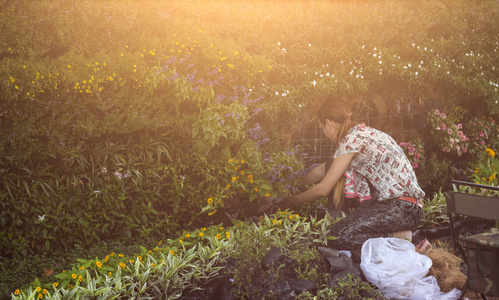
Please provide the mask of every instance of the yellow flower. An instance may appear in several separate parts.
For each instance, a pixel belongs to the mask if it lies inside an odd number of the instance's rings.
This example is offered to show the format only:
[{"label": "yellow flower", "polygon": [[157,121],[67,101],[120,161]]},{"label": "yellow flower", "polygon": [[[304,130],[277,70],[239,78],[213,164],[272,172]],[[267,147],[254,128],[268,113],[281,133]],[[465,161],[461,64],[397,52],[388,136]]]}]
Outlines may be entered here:
[{"label": "yellow flower", "polygon": [[293,219],[293,215],[290,215],[289,218],[290,219],[292,220]]},{"label": "yellow flower", "polygon": [[68,65],[67,68],[70,69],[71,67],[71,65]]},{"label": "yellow flower", "polygon": [[234,159],[229,159],[228,162],[230,164],[232,164],[233,160]]},{"label": "yellow flower", "polygon": [[254,188],[255,192],[258,192],[258,188],[254,187],[256,188]]},{"label": "yellow flower", "polygon": [[73,287],[70,283],[68,286],[68,289],[73,289]]},{"label": "yellow flower", "polygon": [[109,259],[109,255],[106,255],[104,261],[105,262],[107,262]]},{"label": "yellow flower", "polygon": [[39,294],[38,297],[39,299],[43,298],[43,294]]},{"label": "yellow flower", "polygon": [[236,181],[236,177],[232,177],[231,181],[232,179],[232,181]]},{"label": "yellow flower", "polygon": [[216,238],[220,240],[221,239],[221,235],[219,233],[218,235],[217,233]]},{"label": "yellow flower", "polygon": [[124,257],[124,255],[122,254],[118,254],[119,257]]},{"label": "yellow flower", "polygon": [[204,235],[201,231],[199,234],[200,237],[203,237]]},{"label": "yellow flower", "polygon": [[226,237],[229,238],[230,236],[230,234],[227,230],[226,235]]},{"label": "yellow flower", "polygon": [[19,295],[20,294],[20,290],[18,289],[16,289],[14,293],[15,295]]},{"label": "yellow flower", "polygon": [[210,216],[215,214],[217,211],[218,210],[214,210],[209,213],[208,212],[208,216],[209,214]]},{"label": "yellow flower", "polygon": [[71,275],[73,279],[76,279],[77,278],[77,274],[72,273],[74,274]]},{"label": "yellow flower", "polygon": [[171,255],[174,255],[174,253],[172,249],[170,252]]},{"label": "yellow flower", "polygon": [[41,291],[41,287],[36,287],[36,291],[39,292]]},{"label": "yellow flower", "polygon": [[42,293],[46,295],[48,293],[46,289],[44,289],[43,288]]},{"label": "yellow flower", "polygon": [[112,272],[108,272],[108,276],[111,277],[112,277]]},{"label": "yellow flower", "polygon": [[124,263],[121,262],[119,263],[120,267],[124,269],[126,266]]},{"label": "yellow flower", "polygon": [[274,219],[272,222],[274,224],[278,221]]},{"label": "yellow flower", "polygon": [[270,197],[270,195],[271,194],[267,193],[266,192],[265,197]]},{"label": "yellow flower", "polygon": [[229,189],[231,185],[229,184],[227,184],[226,189]]},{"label": "yellow flower", "polygon": [[230,69],[234,69],[234,65],[230,64],[227,64],[227,65]]},{"label": "yellow flower", "polygon": [[183,240],[180,239],[179,242],[182,243],[183,243]]},{"label": "yellow flower", "polygon": [[134,262],[134,260],[129,260],[129,261],[132,265]]},{"label": "yellow flower", "polygon": [[495,153],[492,149],[488,148],[485,150],[491,157],[495,157]]},{"label": "yellow flower", "polygon": [[56,282],[55,283],[54,281],[53,286],[55,289],[58,285],[58,283]]},{"label": "yellow flower", "polygon": [[211,196],[210,198],[208,198],[207,202],[209,203],[207,204],[212,204],[213,203],[213,199]]},{"label": "yellow flower", "polygon": [[79,276],[78,279],[81,283],[82,280],[82,276]]},{"label": "yellow flower", "polygon": [[99,260],[98,262],[97,260],[96,265],[98,268],[102,268],[102,264]]}]

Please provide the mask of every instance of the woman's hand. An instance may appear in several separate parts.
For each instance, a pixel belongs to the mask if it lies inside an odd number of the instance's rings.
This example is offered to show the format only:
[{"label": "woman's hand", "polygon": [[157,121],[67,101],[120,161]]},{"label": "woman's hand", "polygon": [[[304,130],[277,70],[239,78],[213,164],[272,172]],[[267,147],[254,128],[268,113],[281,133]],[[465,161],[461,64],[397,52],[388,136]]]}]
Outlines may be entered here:
[{"label": "woman's hand", "polygon": [[283,199],[283,200],[280,204],[279,202],[279,207],[283,209],[291,209],[295,208],[301,204],[296,196],[290,196],[290,197]]}]

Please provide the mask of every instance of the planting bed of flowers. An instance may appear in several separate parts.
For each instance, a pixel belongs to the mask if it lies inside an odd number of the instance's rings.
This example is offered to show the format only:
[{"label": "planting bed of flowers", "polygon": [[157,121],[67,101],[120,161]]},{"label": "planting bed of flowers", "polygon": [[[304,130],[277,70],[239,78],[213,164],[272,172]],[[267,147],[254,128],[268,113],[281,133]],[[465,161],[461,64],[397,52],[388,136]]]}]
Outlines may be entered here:
[{"label": "planting bed of flowers", "polygon": [[[443,186],[451,178],[497,186],[499,98],[497,68],[499,3],[492,1],[295,1],[107,1],[4,1],[0,9],[0,206],[0,291],[2,298],[29,299],[114,299],[157,297],[172,300],[221,276],[228,258],[251,254],[231,275],[239,297],[254,297],[254,291],[247,287],[253,273],[247,268],[273,246],[305,242],[312,248],[325,243],[325,233],[332,219],[308,217],[324,203],[309,204],[294,211],[278,211],[272,199],[295,193],[301,176],[310,168],[310,154],[294,142],[306,124],[314,124],[316,108],[327,94],[346,98],[381,116],[389,100],[398,99],[404,104],[425,106],[422,134],[419,138],[398,141],[411,161],[426,196],[425,218],[421,226],[445,224]],[[323,284],[317,294],[322,297],[359,297],[351,290],[328,287],[324,278],[305,267],[303,276]],[[370,290],[362,282],[349,282],[359,290]]]}]

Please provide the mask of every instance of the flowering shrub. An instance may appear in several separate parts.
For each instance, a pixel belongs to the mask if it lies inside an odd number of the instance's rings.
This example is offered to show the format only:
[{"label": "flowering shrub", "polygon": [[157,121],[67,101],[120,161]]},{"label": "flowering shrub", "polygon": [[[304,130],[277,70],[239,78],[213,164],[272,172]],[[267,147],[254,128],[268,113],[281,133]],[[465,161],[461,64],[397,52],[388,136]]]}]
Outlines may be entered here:
[{"label": "flowering shrub", "polygon": [[448,153],[453,153],[460,156],[468,152],[469,138],[464,134],[462,124],[458,122],[459,118],[455,115],[448,115],[436,109],[432,112],[430,111],[428,120],[433,129],[431,132],[432,137],[439,147],[441,151]]},{"label": "flowering shrub", "polygon": [[411,164],[415,172],[420,187],[430,194],[436,193],[447,181],[453,177],[455,173],[454,168],[452,168],[452,163],[449,159],[440,157],[435,153],[428,153],[422,140],[420,139],[415,139],[415,140],[399,143]]},{"label": "flowering shrub", "polygon": [[[498,143],[497,140],[498,132],[498,128],[496,124],[494,119],[490,118],[479,118],[475,117],[467,122],[466,125],[467,136],[469,137],[469,152],[478,156],[480,156],[484,149],[492,143]],[[491,147],[498,146],[495,144]]]},{"label": "flowering shrub", "polygon": [[415,141],[407,142],[401,142],[400,145],[404,151],[404,152],[411,163],[412,166],[414,170],[416,170],[425,163],[425,159],[424,152],[425,154],[424,146],[421,140],[413,140]]}]

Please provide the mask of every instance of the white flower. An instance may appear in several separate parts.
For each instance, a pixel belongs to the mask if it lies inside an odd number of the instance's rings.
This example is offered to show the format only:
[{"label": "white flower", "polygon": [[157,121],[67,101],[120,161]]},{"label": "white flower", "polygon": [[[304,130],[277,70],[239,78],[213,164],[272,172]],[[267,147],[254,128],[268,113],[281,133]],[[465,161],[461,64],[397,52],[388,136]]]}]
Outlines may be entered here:
[{"label": "white flower", "polygon": [[280,42],[277,43],[280,47],[281,43]]},{"label": "white flower", "polygon": [[45,214],[41,216],[38,216],[38,220],[41,221],[43,221],[45,217]]},{"label": "white flower", "polygon": [[101,169],[102,174],[103,173],[107,173],[107,168],[105,167]]},{"label": "white flower", "polygon": [[311,47],[312,46],[309,42],[308,46]]},{"label": "white flower", "polygon": [[117,170],[114,174],[118,179],[119,180],[121,180],[122,177],[121,172],[120,174]]},{"label": "white flower", "polygon": [[310,83],[314,86],[318,85],[317,84],[316,80],[315,80]]}]

